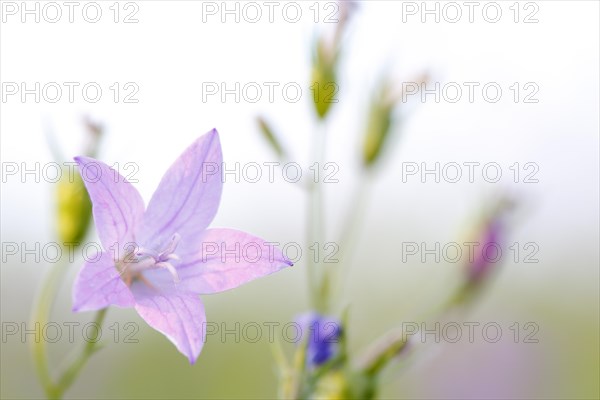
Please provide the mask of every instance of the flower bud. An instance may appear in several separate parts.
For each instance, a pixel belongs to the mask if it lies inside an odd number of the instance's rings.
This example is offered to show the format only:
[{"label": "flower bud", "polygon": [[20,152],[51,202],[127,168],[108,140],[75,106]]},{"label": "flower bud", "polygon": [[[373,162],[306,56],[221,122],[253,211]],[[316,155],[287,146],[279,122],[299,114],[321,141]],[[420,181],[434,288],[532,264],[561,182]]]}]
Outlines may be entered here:
[{"label": "flower bud", "polygon": [[318,41],[316,47],[315,55],[313,61],[311,84],[310,88],[313,94],[313,99],[317,115],[322,119],[326,116],[333,104],[337,102],[336,96],[338,91],[338,87],[336,79],[337,58],[337,50],[325,45],[325,41]]},{"label": "flower bud", "polygon": [[306,342],[306,361],[309,366],[314,367],[320,366],[331,360],[338,355],[342,334],[342,324],[335,318],[319,314],[315,312],[309,312],[298,317],[296,320],[302,330],[302,337]]},{"label": "flower bud", "polygon": [[258,125],[261,132],[264,137],[271,146],[276,153],[279,158],[281,159],[285,158],[286,154],[282,146],[272,128],[266,121],[263,117],[258,117],[257,120]]},{"label": "flower bud", "polygon": [[65,167],[61,178],[57,185],[57,224],[58,236],[62,243],[80,243],[85,235],[91,219],[92,211],[92,205],[82,179],[78,171],[68,171]]},{"label": "flower bud", "polygon": [[[392,84],[388,77],[382,80],[373,97],[368,118],[363,148],[363,162],[366,167],[371,167],[377,160],[380,157],[390,132],[393,128],[394,122],[394,113],[398,103],[405,97],[402,90],[396,85]],[[419,76],[413,82],[418,83],[417,87],[420,89],[429,79],[428,73],[424,73]]]},{"label": "flower bud", "polygon": [[474,241],[478,244],[473,257],[466,265],[465,274],[465,283],[463,288],[458,294],[456,301],[461,302],[466,301],[479,291],[482,286],[498,268],[502,260],[502,250],[503,246],[506,242],[507,220],[508,215],[516,205],[513,199],[505,198],[500,198],[486,214],[479,225]]},{"label": "flower bud", "polygon": [[[92,205],[88,193],[78,170],[70,169],[65,166],[62,171],[61,178],[57,184],[56,192],[57,206],[57,231],[59,239],[64,243],[80,243],[87,231],[92,215]],[[88,117],[83,120],[86,130],[86,155],[93,156],[97,153],[98,146],[103,133],[103,126],[94,122]]]},{"label": "flower bud", "polygon": [[363,145],[363,161],[365,166],[369,167],[373,165],[375,161],[379,158],[393,122],[392,114],[394,107],[394,103],[387,94],[387,89],[384,84],[376,94],[372,102],[369,113],[365,137]]},{"label": "flower bud", "polygon": [[468,281],[474,284],[484,279],[490,272],[494,264],[487,253],[491,247],[500,247],[503,242],[504,232],[502,221],[498,216],[493,216],[485,224],[477,242],[480,248],[475,253],[473,261],[468,264],[467,271]]}]

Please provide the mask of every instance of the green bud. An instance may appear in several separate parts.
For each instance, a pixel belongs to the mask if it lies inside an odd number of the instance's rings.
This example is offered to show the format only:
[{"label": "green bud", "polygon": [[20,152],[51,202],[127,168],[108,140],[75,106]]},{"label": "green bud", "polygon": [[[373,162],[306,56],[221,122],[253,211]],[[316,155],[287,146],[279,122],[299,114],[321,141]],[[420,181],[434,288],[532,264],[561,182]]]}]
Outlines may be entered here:
[{"label": "green bud", "polygon": [[313,100],[315,105],[315,109],[319,118],[324,119],[333,104],[337,102],[336,96],[337,94],[337,85],[334,71],[314,66],[312,73],[312,84],[310,88],[313,93]]},{"label": "green bud", "polygon": [[92,213],[92,205],[82,179],[78,171],[70,175],[65,167],[62,174],[62,177],[57,185],[57,224],[58,236],[62,243],[80,243],[86,234],[90,221]]},{"label": "green bud", "polygon": [[273,130],[271,126],[267,123],[265,119],[261,117],[258,117],[257,120],[260,130],[262,134],[273,149],[276,153],[279,158],[281,159],[285,158],[286,154],[283,148]]},{"label": "green bud", "polygon": [[392,114],[394,106],[394,102],[387,99],[383,90],[375,97],[370,108],[370,112],[368,118],[366,133],[363,146],[363,162],[368,167],[373,165],[380,155],[389,133],[392,123]]},{"label": "green bud", "polygon": [[[381,155],[390,131],[393,127],[394,121],[393,113],[399,101],[402,97],[402,92],[398,93],[398,89],[393,86],[388,79],[384,79],[380,84],[374,95],[370,109],[364,142],[363,151],[363,162],[366,167],[371,167],[378,159]],[[412,82],[417,82],[420,89],[429,79],[428,74],[424,73],[419,76]]]},{"label": "green bud", "polygon": [[326,116],[332,105],[337,102],[337,97],[338,88],[336,76],[337,60],[337,54],[335,49],[326,48],[321,40],[317,44],[313,63],[310,88],[313,93],[313,99],[317,115],[322,119]]},{"label": "green bud", "polygon": [[[56,191],[57,219],[57,233],[60,240],[64,243],[80,243],[85,236],[92,216],[92,205],[83,181],[78,171],[73,171],[65,167],[62,172],[61,178],[57,185]],[[93,158],[97,152],[104,128],[101,124],[94,122],[87,116],[83,122],[86,129],[86,138],[87,144],[85,148],[85,154]]]}]

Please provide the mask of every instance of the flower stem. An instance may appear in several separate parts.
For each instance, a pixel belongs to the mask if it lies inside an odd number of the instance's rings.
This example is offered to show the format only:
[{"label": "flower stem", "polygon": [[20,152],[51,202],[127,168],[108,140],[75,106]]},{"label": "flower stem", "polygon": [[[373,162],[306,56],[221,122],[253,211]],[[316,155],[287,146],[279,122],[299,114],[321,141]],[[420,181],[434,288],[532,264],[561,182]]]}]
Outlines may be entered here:
[{"label": "flower stem", "polygon": [[[52,399],[60,399],[64,393],[72,384],[80,371],[87,361],[90,356],[97,350],[96,343],[99,339],[98,335],[107,310],[103,309],[97,312],[94,322],[98,328],[96,332],[88,341],[81,354],[65,371],[55,384],[50,371],[47,348],[47,344],[43,338],[39,338],[33,342],[32,351],[36,370],[40,381],[47,398]],[[41,331],[49,321],[57,291],[69,267],[68,256],[64,256],[53,266],[43,284],[33,310],[32,309],[31,325],[35,327],[36,331]]]},{"label": "flower stem", "polygon": [[[359,368],[369,376],[375,377],[409,345],[410,338],[404,330],[400,328],[396,328],[389,331],[374,342],[373,347],[364,354],[359,362]],[[443,317],[451,312],[455,309],[460,309],[463,305],[459,296],[463,290],[463,286],[461,285],[450,294],[448,298],[439,305],[433,308],[423,315],[421,319],[425,322],[430,322],[435,319]]]},{"label": "flower stem", "polygon": [[324,312],[327,306],[327,292],[328,284],[325,273],[320,270],[320,249],[324,235],[323,197],[320,172],[321,172],[325,152],[326,138],[326,131],[324,121],[319,122],[319,129],[315,129],[315,134],[313,140],[313,152],[312,161],[315,167],[314,174],[309,184],[307,239],[307,249],[312,249],[314,245],[318,246],[316,254],[317,258],[312,255],[307,256],[307,268],[309,288],[309,293],[311,301],[311,307],[317,311]]},{"label": "flower stem", "polygon": [[[307,248],[311,246],[314,239],[313,227],[314,201],[314,184],[310,183],[308,187],[307,215],[306,240],[306,246]],[[317,307],[316,290],[315,288],[316,284],[316,275],[315,266],[312,257],[306,257],[307,265],[306,269],[307,271],[308,291],[310,307],[314,309]]]},{"label": "flower stem", "polygon": [[96,327],[96,330],[92,337],[88,338],[84,348],[79,356],[75,360],[63,373],[60,377],[55,387],[56,398],[61,398],[64,393],[73,383],[82,369],[85,365],[90,357],[100,348],[97,345],[101,329],[106,313],[108,309],[106,308],[98,311],[95,316],[93,323]]},{"label": "flower stem", "polygon": [[[54,265],[45,280],[42,287],[38,298],[32,311],[31,324],[37,329],[42,329],[48,323],[57,290],[66,272],[69,265],[66,255]],[[54,398],[54,386],[48,364],[48,358],[46,348],[46,342],[41,338],[37,338],[40,339],[33,342],[32,349],[36,371],[47,397]]]}]

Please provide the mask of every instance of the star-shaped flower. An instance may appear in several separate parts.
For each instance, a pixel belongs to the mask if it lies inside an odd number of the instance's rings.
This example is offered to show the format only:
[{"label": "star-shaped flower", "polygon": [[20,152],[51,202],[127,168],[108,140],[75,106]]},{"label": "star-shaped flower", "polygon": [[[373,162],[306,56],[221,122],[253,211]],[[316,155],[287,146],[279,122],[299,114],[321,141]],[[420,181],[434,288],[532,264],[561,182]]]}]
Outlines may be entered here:
[{"label": "star-shaped flower", "polygon": [[149,325],[163,334],[194,364],[205,341],[205,311],[199,295],[216,293],[234,288],[254,279],[277,271],[292,264],[278,249],[268,242],[244,232],[231,229],[215,228],[207,229],[218,209],[222,190],[222,156],[218,133],[214,130],[199,138],[178,158],[165,174],[146,208],[138,191],[120,174],[102,162],[86,157],[75,157],[93,204],[93,215],[103,251],[96,259],[87,261],[75,281],[73,293],[73,311],[99,310],[108,306],[133,307]]}]

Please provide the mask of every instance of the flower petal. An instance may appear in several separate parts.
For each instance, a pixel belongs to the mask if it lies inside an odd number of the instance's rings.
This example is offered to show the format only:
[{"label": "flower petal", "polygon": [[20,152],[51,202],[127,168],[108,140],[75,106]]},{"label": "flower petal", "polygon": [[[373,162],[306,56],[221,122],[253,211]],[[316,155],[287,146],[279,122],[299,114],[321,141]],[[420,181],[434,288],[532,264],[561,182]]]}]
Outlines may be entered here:
[{"label": "flower petal", "polygon": [[218,228],[206,230],[203,234],[202,241],[194,257],[184,261],[176,268],[181,281],[178,285],[180,289],[196,293],[205,294],[220,292],[234,288],[255,279],[275,272],[292,264],[274,244],[244,232],[231,229]]},{"label": "flower petal", "polygon": [[149,288],[142,288],[146,290],[134,290],[137,303],[135,307],[140,316],[153,328],[166,336],[177,348],[180,352],[187,356],[192,365],[199,355],[205,341],[205,324],[206,320],[204,307],[199,297],[195,295],[171,292],[167,294],[154,291]]},{"label": "flower petal", "polygon": [[115,267],[113,259],[109,253],[103,252],[94,260],[87,261],[79,272],[74,284],[72,296],[73,300],[73,311],[86,311],[102,309],[110,305],[114,305],[122,307],[132,307],[135,303],[134,298],[130,290],[124,283]]},{"label": "flower petal", "polygon": [[220,200],[222,189],[222,176],[221,171],[222,157],[221,148],[217,131],[213,130],[202,136],[186,149],[165,174],[149,203],[144,220],[143,227],[140,231],[140,241],[150,247],[160,247],[170,240],[173,234],[178,233],[184,241],[191,237],[199,235],[210,223],[216,214]]},{"label": "flower petal", "polygon": [[140,223],[144,212],[144,203],[138,191],[122,176],[116,171],[102,162],[86,157],[74,157],[80,168],[81,174],[93,205],[93,215],[99,237],[105,251],[118,250],[112,247],[118,243],[122,245],[134,241],[134,234],[137,227]]}]

